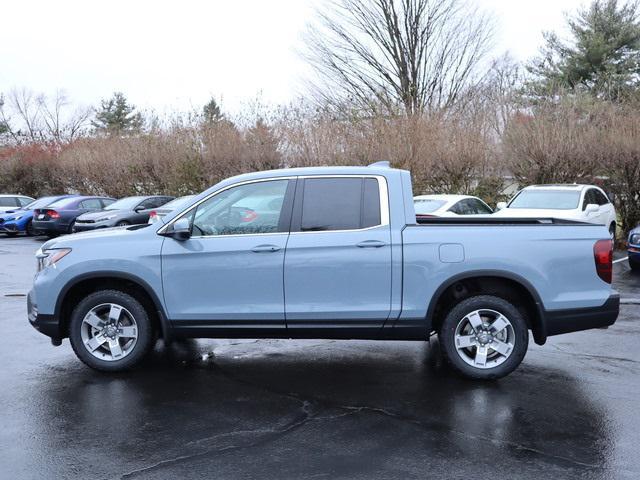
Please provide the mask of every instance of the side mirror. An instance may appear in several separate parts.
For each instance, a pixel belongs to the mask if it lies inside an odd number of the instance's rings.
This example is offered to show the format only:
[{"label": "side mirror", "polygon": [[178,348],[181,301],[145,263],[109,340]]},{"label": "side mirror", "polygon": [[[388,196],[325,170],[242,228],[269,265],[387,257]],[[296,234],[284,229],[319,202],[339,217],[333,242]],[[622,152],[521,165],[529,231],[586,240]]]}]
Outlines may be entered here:
[{"label": "side mirror", "polygon": [[138,213],[139,212],[145,210],[145,207],[141,205],[138,206],[134,208],[134,212]]},{"label": "side mirror", "polygon": [[588,204],[585,209],[585,213],[588,214],[596,213],[598,212],[600,208],[599,205],[595,204]]},{"label": "side mirror", "polygon": [[177,240],[182,241],[189,239],[191,236],[191,227],[190,222],[188,218],[183,217],[174,222],[171,229],[166,234]]},{"label": "side mirror", "polygon": [[503,201],[504,202],[498,202],[496,206],[496,211],[501,210],[507,207],[507,203]]}]

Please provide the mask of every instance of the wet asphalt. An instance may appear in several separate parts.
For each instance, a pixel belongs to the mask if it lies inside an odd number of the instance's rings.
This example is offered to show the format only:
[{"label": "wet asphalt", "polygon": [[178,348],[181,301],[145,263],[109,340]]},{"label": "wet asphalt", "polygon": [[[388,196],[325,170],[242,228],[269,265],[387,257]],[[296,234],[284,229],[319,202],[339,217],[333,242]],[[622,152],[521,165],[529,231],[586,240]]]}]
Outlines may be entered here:
[{"label": "wet asphalt", "polygon": [[[477,478],[640,479],[640,346],[640,305],[624,305],[617,323],[607,330],[595,330],[552,337],[543,348],[532,343],[522,366],[507,378],[489,384],[459,379],[440,363],[436,343],[402,342],[253,340],[204,340],[179,342],[166,347],[160,342],[141,368],[126,374],[108,375],[92,371],[76,359],[67,340],[57,349],[27,323],[24,293],[28,291],[35,268],[34,252],[41,242],[30,238],[0,239],[0,479],[119,478],[152,479],[354,478],[358,479]],[[615,265],[615,283],[624,298],[640,298],[640,276],[631,274],[625,261]]]}]

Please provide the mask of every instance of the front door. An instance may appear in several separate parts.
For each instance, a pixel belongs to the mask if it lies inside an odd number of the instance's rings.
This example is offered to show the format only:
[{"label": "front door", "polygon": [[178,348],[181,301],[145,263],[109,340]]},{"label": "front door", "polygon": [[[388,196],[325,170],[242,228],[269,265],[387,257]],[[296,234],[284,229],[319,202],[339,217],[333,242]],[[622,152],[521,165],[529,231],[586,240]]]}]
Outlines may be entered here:
[{"label": "front door", "polygon": [[391,244],[386,181],[381,177],[340,176],[336,177],[310,177],[298,180],[291,232],[285,256],[285,294],[287,327],[295,334],[312,336],[311,329],[322,335],[322,330],[332,330],[332,335],[353,330],[355,335],[379,329],[388,317],[391,304]]},{"label": "front door", "polygon": [[291,213],[290,206],[295,182],[286,178],[240,184],[220,191],[189,210],[182,216],[190,219],[192,234],[188,240],[165,239],[162,250],[162,275],[165,301],[169,317],[176,326],[235,328],[284,328],[283,266]]}]

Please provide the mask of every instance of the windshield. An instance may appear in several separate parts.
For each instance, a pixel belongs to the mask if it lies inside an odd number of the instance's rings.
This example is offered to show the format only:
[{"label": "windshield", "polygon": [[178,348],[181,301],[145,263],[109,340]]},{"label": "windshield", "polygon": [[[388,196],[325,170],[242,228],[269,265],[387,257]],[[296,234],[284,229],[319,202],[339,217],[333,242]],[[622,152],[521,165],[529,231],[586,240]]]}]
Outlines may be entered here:
[{"label": "windshield", "polygon": [[26,210],[32,210],[37,208],[41,208],[47,206],[57,198],[59,197],[42,197],[30,203],[26,206],[23,208]]},{"label": "windshield", "polygon": [[162,209],[175,209],[184,204],[185,204],[194,197],[196,196],[194,195],[187,195],[189,196],[185,196],[177,198],[161,206]]},{"label": "windshield", "polygon": [[418,199],[414,200],[414,204],[415,210],[417,215],[424,214],[428,214],[433,212],[443,206],[446,202],[441,200],[427,199]]},{"label": "windshield", "polygon": [[508,206],[508,208],[525,209],[542,209],[565,210],[577,208],[580,200],[580,191],[575,190],[571,191],[567,190],[548,190],[536,189],[534,190],[523,190],[514,198]]},{"label": "windshield", "polygon": [[133,196],[135,197],[127,197],[116,201],[104,209],[106,210],[131,210],[139,204],[145,197]]}]

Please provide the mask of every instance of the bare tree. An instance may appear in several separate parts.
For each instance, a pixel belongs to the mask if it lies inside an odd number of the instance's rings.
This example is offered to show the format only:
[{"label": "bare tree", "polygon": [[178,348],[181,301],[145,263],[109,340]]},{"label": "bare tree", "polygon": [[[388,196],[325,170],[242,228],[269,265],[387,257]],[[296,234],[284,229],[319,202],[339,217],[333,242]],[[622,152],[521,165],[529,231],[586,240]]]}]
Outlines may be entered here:
[{"label": "bare tree", "polygon": [[71,113],[67,111],[71,104],[65,92],[61,90],[57,90],[50,101],[43,95],[38,96],[38,101],[41,112],[42,120],[47,136],[58,142],[69,142],[73,140],[81,133],[83,128],[87,127],[90,119],[93,114],[92,108],[86,107],[76,107]]},{"label": "bare tree", "polygon": [[88,126],[89,120],[93,113],[92,109],[87,107],[73,107],[64,91],[59,90],[50,98],[43,94],[37,94],[30,90],[22,88],[11,90],[4,102],[0,104],[0,122],[4,128],[5,132],[15,143],[52,141],[56,143],[63,143],[72,141]]},{"label": "bare tree", "polygon": [[433,111],[454,104],[466,87],[473,83],[478,65],[489,51],[493,30],[492,23],[488,17],[463,0],[330,0],[327,6],[318,10],[318,21],[309,28],[305,40],[307,47],[306,56],[320,80],[311,83],[312,90],[322,102],[334,105],[353,105],[375,110],[382,106],[387,112],[400,110],[409,115],[427,111]]}]

